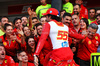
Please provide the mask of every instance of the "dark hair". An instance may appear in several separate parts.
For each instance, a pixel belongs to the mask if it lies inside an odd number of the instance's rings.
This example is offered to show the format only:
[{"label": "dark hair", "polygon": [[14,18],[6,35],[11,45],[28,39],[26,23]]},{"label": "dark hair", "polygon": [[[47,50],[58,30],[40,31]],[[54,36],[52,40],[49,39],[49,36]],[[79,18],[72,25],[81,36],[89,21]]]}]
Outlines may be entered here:
[{"label": "dark hair", "polygon": [[69,13],[64,13],[63,17],[64,19],[66,15],[67,16],[71,17],[71,14]]},{"label": "dark hair", "polygon": [[28,18],[26,16],[22,16],[21,18],[25,17]]},{"label": "dark hair", "polygon": [[100,17],[100,14],[96,15],[96,19],[99,15]]},{"label": "dark hair", "polygon": [[95,10],[95,14],[96,13],[96,9],[94,8],[90,8],[89,11],[93,9]]},{"label": "dark hair", "polygon": [[34,36],[28,36],[28,38],[27,36],[25,40],[26,42],[26,47],[27,47],[26,51],[30,54],[32,53],[32,49],[29,45],[28,42],[29,38],[33,38],[35,42],[35,50],[36,48],[36,42],[34,38]]},{"label": "dark hair", "polygon": [[35,29],[36,26],[36,28],[41,25],[42,27],[42,23],[38,23],[34,25],[33,29]]},{"label": "dark hair", "polygon": [[41,16],[41,18],[40,19],[45,17],[47,16]]},{"label": "dark hair", "polygon": [[38,19],[38,17],[33,17],[32,20],[35,19],[39,20]]},{"label": "dark hair", "polygon": [[51,15],[51,19],[58,20],[56,21],[61,21],[61,18],[54,15],[49,14],[46,16],[50,17]]},{"label": "dark hair", "polygon": [[97,30],[98,29],[98,25],[97,25],[93,23],[88,26],[92,28],[92,29],[96,29]]},{"label": "dark hair", "polygon": [[13,26],[7,23],[4,25],[4,30],[6,30],[8,26],[12,26],[11,27]]},{"label": "dark hair", "polygon": [[19,54],[22,52],[26,52],[24,51],[20,50],[16,52]]},{"label": "dark hair", "polygon": [[1,19],[2,21],[2,18],[7,18],[8,20],[10,19],[6,16],[2,16]]},{"label": "dark hair", "polygon": [[60,13],[64,11],[66,12],[66,10],[61,10]]},{"label": "dark hair", "polygon": [[79,4],[75,4],[72,6],[74,6],[78,5],[80,9],[81,7],[81,5]]},{"label": "dark hair", "polygon": [[80,20],[83,20],[86,24],[87,29],[89,25],[87,18],[83,18]]},{"label": "dark hair", "polygon": [[14,26],[16,24],[14,23],[18,20],[21,20],[21,18],[15,18],[13,22]]}]

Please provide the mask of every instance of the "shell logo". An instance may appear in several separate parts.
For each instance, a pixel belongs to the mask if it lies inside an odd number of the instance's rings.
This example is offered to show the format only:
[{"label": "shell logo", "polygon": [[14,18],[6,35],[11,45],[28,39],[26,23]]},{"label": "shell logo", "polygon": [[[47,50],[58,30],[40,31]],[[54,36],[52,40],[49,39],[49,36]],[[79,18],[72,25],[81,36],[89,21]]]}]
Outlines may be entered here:
[{"label": "shell logo", "polygon": [[5,42],[3,42],[3,45],[6,46],[8,44]]}]

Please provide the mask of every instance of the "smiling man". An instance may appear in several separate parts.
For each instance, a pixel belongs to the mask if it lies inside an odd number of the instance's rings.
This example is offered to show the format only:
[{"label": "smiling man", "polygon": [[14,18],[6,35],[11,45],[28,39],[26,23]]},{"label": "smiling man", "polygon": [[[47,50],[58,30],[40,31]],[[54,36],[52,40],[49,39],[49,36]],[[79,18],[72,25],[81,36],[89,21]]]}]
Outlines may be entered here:
[{"label": "smiling man", "polygon": [[6,55],[6,52],[2,42],[0,42],[0,66],[15,66],[15,62],[14,61],[11,57]]}]

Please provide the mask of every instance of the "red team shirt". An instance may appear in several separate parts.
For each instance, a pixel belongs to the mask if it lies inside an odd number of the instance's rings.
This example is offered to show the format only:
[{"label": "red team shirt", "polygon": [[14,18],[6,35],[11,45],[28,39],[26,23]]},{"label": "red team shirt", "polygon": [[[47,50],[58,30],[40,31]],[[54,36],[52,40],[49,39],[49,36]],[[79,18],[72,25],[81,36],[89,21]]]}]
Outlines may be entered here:
[{"label": "red team shirt", "polygon": [[[2,39],[4,47],[5,47],[6,53],[7,55],[11,56],[15,56],[17,52],[18,48],[19,50],[19,45],[15,40],[11,41],[10,45],[7,39],[7,37],[5,37],[5,40],[3,36],[0,36],[1,40]],[[17,37],[17,39],[21,40],[21,39]]]},{"label": "red team shirt", "polygon": [[91,39],[90,39],[87,37],[85,38],[81,44],[81,50],[78,52],[77,57],[78,57],[83,60],[88,61],[90,61],[90,57],[91,53],[96,53],[97,51],[98,46],[100,42],[100,38],[99,34],[97,34]]},{"label": "red team shirt", "polygon": [[[32,63],[28,62],[28,66],[36,66]],[[16,66],[19,66],[19,63],[16,63]],[[24,66],[23,64],[22,66]]]},{"label": "red team shirt", "polygon": [[0,66],[15,66],[15,62],[14,61],[11,57],[6,55],[4,60],[2,64],[0,64]]}]

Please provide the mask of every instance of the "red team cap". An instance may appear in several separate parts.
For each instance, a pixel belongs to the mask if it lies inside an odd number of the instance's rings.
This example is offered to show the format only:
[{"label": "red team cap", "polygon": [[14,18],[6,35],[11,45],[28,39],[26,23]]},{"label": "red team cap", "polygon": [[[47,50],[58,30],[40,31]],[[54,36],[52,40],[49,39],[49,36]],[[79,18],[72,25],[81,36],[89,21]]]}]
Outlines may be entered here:
[{"label": "red team cap", "polygon": [[60,16],[58,15],[59,13],[57,9],[53,8],[49,8],[46,12],[47,13],[42,13],[42,15],[48,15],[49,14],[54,15],[58,17]]}]

